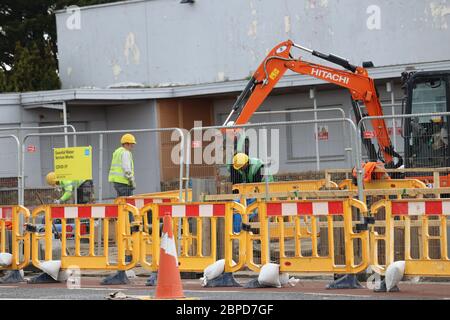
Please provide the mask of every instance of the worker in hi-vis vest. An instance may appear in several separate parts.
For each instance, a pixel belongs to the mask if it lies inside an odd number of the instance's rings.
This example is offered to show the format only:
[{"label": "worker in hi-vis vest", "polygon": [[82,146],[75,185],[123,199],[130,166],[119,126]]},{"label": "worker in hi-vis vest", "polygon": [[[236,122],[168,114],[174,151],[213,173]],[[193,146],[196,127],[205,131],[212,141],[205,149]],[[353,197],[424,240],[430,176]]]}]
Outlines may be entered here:
[{"label": "worker in hi-vis vest", "polygon": [[[55,172],[49,172],[46,176],[46,180],[47,184],[53,187],[62,189],[63,195],[58,199],[54,200],[54,204],[62,204],[67,203],[73,198],[74,190],[75,188],[77,193],[76,202],[78,204],[86,204],[92,202],[93,198],[93,184],[92,180],[62,180],[58,181],[57,177]],[[59,282],[59,280],[53,278],[45,272],[43,272],[27,280],[28,283],[33,284],[46,283],[50,283]],[[61,222],[53,225],[55,236],[60,235],[56,225],[61,225]]]},{"label": "worker in hi-vis vest", "polygon": [[135,181],[133,157],[132,156],[132,151],[136,143],[135,137],[131,134],[124,134],[121,139],[121,147],[117,148],[113,153],[111,165],[108,179],[113,185],[118,197],[125,196],[129,196],[133,195],[133,191],[136,186]]},{"label": "worker in hi-vis vest", "polygon": [[[136,143],[135,137],[131,134],[124,134],[121,138],[121,147],[117,148],[113,153],[109,174],[108,181],[112,183],[117,193],[117,197],[132,196],[133,192],[136,187],[134,171],[134,165],[132,151]],[[103,285],[110,285],[127,284],[130,282],[125,271],[117,271],[116,273],[103,279],[101,283]],[[126,250],[125,262],[131,262],[132,258],[130,250]],[[129,215],[129,219],[130,223],[134,221],[133,216],[130,212]],[[127,272],[131,273],[134,271],[130,270]]]},{"label": "worker in hi-vis vest", "polygon": [[[254,158],[250,158],[247,154],[243,153],[237,153],[233,158],[233,163],[230,167],[230,171],[231,179],[232,184],[249,183],[257,183],[265,181],[265,177],[262,172],[264,167],[264,165],[260,159]],[[241,231],[242,223],[242,217],[237,213],[233,215],[233,230],[236,234]],[[257,200],[255,198],[251,198],[246,200],[247,207]],[[256,210],[255,212],[249,215],[249,221],[253,220],[258,214]],[[269,174],[268,179],[269,182],[273,182],[273,176]]]},{"label": "worker in hi-vis vest", "polygon": [[57,181],[55,172],[49,172],[46,177],[46,181],[50,186],[57,187],[62,189],[63,194],[60,198],[55,200],[54,203],[57,204],[67,203],[73,196],[73,192],[75,188],[77,192],[76,204],[84,204],[92,202],[93,190],[93,184],[92,180],[65,180]]}]

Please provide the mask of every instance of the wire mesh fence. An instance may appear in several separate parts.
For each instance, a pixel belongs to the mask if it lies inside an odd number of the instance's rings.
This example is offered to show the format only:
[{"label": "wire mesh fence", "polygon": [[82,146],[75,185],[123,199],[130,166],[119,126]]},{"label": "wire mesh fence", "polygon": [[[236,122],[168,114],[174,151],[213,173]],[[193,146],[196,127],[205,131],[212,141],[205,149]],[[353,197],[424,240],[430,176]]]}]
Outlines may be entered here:
[{"label": "wire mesh fence", "polygon": [[[344,141],[352,141],[355,137],[355,129],[350,124],[350,130],[344,130],[350,119],[335,119],[296,121],[247,125],[238,127],[238,132],[229,127],[192,128],[189,135],[186,174],[190,187],[195,179],[205,179],[214,183],[216,194],[247,193],[271,193],[310,190],[324,190],[337,187],[337,185],[328,183],[325,178],[325,168],[334,166],[348,157],[348,148]],[[283,227],[289,231],[283,254],[289,255],[300,252],[307,257],[313,253],[311,238],[312,222],[305,217],[294,217],[283,220]],[[250,163],[260,160],[266,171],[262,171],[257,178],[242,179],[242,173],[233,169],[233,158],[239,151],[249,155]],[[270,246],[274,248],[271,252],[271,260],[277,262],[281,253],[279,249],[279,223],[271,218],[269,222],[271,233]],[[336,249],[335,253],[337,262],[345,262],[342,245],[339,241],[343,240],[343,231],[336,227],[335,232]],[[260,221],[257,213],[250,216],[251,231],[255,234],[260,234]],[[257,239],[253,244],[253,255],[256,264],[261,261],[260,243]],[[316,245],[319,252],[327,253],[320,240]],[[234,256],[238,258],[239,249],[237,241],[234,245]],[[326,226],[322,224],[318,232],[327,234]],[[266,177],[272,176],[275,183],[266,184]],[[244,190],[240,190],[235,186],[239,183],[245,183]],[[222,229],[218,229],[218,239],[223,239]],[[319,166],[316,155],[317,149],[320,153]],[[238,222],[234,232],[241,232]],[[249,198],[245,204],[249,204],[256,200]],[[315,127],[319,122],[321,131],[317,131]],[[280,139],[280,137],[288,137],[287,141]],[[354,160],[351,156],[349,160],[353,165]],[[302,236],[297,239],[299,231]],[[353,131],[352,137],[348,136]]]},{"label": "wire mesh fence", "polygon": [[[77,137],[76,142],[78,146],[92,146],[92,174],[94,186],[94,196],[97,201],[101,201],[105,199],[114,199],[116,195],[112,184],[108,182],[108,177],[111,160],[114,150],[120,147],[120,138],[125,133],[133,133],[138,142],[133,150],[134,166],[137,187],[134,193],[147,193],[168,190],[180,190],[183,166],[179,165],[183,162],[184,150],[184,136],[181,130],[176,128],[158,129],[117,130],[68,133],[69,137]],[[23,172],[26,179],[22,185],[29,187],[40,187],[45,184],[45,175],[54,169],[54,159],[53,152],[54,148],[61,148],[74,146],[70,139],[67,144],[64,133],[43,133],[39,134],[29,134],[24,137],[23,144],[38,144],[42,147],[39,156],[42,169],[37,171],[35,166],[40,163],[33,162],[35,154],[22,153]]]}]

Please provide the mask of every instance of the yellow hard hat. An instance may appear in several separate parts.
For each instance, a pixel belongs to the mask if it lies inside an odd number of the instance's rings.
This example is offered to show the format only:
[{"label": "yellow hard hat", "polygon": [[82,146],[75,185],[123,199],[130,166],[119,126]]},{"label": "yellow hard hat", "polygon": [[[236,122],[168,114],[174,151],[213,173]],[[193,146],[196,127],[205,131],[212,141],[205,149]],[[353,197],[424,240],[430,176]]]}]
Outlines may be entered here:
[{"label": "yellow hard hat", "polygon": [[129,143],[130,144],[136,144],[136,140],[134,136],[131,134],[124,134],[121,139],[121,144]]},{"label": "yellow hard hat", "polygon": [[248,163],[249,159],[249,157],[244,153],[237,153],[233,158],[233,166],[235,170],[239,170],[240,169]]},{"label": "yellow hard hat", "polygon": [[441,116],[435,116],[437,117],[432,117],[431,120],[433,123],[439,123],[443,122],[443,120]]},{"label": "yellow hard hat", "polygon": [[46,177],[46,180],[49,185],[54,186],[57,184],[57,181],[55,172],[49,172]]}]

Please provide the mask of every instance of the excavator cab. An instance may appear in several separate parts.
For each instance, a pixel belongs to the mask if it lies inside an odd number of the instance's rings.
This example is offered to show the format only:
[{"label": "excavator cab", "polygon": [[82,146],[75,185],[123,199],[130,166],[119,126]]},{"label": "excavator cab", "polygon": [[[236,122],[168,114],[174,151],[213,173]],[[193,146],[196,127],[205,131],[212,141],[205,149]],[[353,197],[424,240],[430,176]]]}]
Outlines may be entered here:
[{"label": "excavator cab", "polygon": [[446,167],[450,167],[450,151],[448,137],[450,126],[449,116],[420,116],[420,114],[429,113],[450,112],[450,71],[440,71],[436,72],[426,72],[406,73],[402,74],[403,88],[405,92],[404,114],[418,115],[405,119],[403,128],[404,146],[405,155],[404,158],[406,168]]}]

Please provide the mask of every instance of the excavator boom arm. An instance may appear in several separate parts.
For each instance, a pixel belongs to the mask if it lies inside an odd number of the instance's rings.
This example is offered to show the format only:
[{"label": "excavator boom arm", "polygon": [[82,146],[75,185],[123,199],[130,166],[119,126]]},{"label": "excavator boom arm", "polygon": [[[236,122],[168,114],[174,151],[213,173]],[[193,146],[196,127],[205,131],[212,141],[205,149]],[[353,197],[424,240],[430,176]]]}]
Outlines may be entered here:
[{"label": "excavator boom arm", "polygon": [[[239,125],[247,123],[253,114],[261,105],[288,69],[289,70],[301,74],[310,76],[348,89],[354,101],[361,101],[365,104],[367,111],[370,116],[377,116],[384,115],[380,104],[373,79],[369,77],[366,69],[362,67],[353,66],[346,60],[340,57],[333,55],[328,55],[299,46],[288,40],[274,47],[255,72],[246,87],[237,100],[225,123],[226,125],[234,113],[239,112],[234,124]],[[372,120],[372,124],[381,152],[382,150],[384,161],[388,164],[392,164],[394,156],[402,161],[400,157],[393,149],[385,121],[381,119]],[[341,70],[293,58],[290,53],[292,47],[296,47],[309,52],[313,55],[326,60],[337,64],[349,70]]]}]

